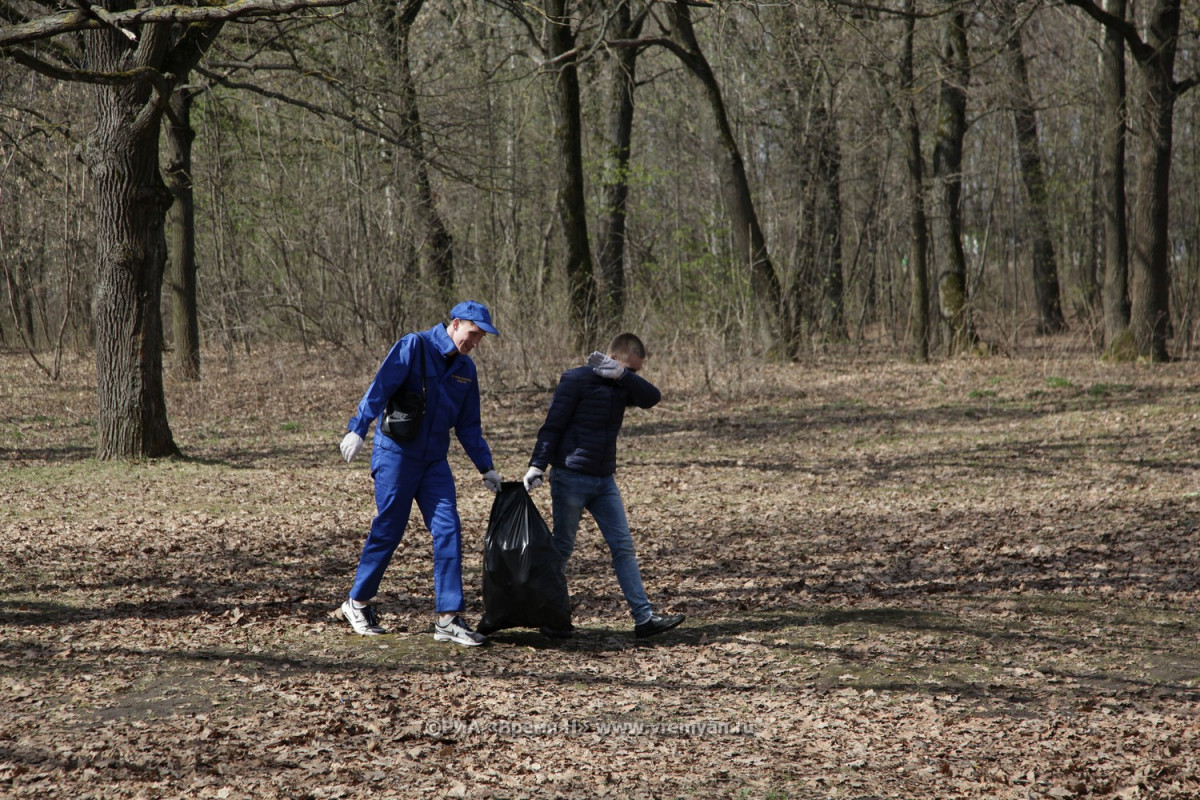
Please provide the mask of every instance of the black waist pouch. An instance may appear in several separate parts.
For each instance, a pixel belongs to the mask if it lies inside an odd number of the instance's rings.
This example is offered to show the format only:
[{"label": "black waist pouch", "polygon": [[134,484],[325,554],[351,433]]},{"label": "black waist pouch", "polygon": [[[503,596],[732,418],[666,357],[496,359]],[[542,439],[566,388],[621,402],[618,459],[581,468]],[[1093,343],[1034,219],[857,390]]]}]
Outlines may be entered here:
[{"label": "black waist pouch", "polygon": [[415,439],[420,429],[425,409],[425,396],[420,393],[405,391],[398,391],[390,398],[379,427],[384,434],[399,442],[407,442]]}]

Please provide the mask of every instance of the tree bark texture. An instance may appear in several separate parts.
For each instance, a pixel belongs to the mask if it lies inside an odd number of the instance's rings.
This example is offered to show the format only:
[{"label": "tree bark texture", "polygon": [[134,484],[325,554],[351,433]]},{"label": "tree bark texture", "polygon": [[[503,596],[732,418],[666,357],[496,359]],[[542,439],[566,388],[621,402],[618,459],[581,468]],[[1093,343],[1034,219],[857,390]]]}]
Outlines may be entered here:
[{"label": "tree bark texture", "polygon": [[900,112],[906,148],[906,160],[911,191],[909,276],[911,285],[910,306],[910,342],[912,358],[921,362],[928,362],[930,341],[928,268],[927,264],[928,240],[928,228],[924,194],[924,166],[921,148],[920,127],[915,105],[915,85],[913,61],[913,42],[915,27],[915,0],[904,0],[905,26],[900,64],[901,103]]},{"label": "tree bark texture", "polygon": [[[167,98],[144,79],[118,85],[96,87],[97,126],[88,143],[87,160],[94,187],[97,215],[97,262],[94,314],[97,336],[98,429],[97,458],[104,459],[153,457],[178,453],[168,424],[162,378],[162,348],[161,293],[166,257],[165,216],[172,197],[161,177],[158,163],[159,124]],[[163,26],[147,26],[136,46],[108,27],[87,35],[88,49],[98,70],[112,73],[162,63],[170,32]]]},{"label": "tree bark texture", "polygon": [[169,211],[168,225],[171,243],[167,279],[171,309],[173,356],[173,364],[180,378],[191,381],[200,381],[200,339],[197,300],[197,277],[194,192],[192,178],[192,148],[195,132],[191,124],[191,110],[194,94],[182,86],[171,93],[170,112],[165,129],[165,157],[164,172],[173,200]]},{"label": "tree bark texture", "polygon": [[566,272],[568,284],[569,320],[576,345],[583,348],[595,346],[594,339],[597,334],[597,292],[586,217],[586,199],[582,160],[582,115],[574,33],[568,7],[568,0],[545,0],[545,29],[546,51],[550,64],[547,68],[553,83],[556,117],[555,137],[559,155],[560,181],[558,208],[566,245]]},{"label": "tree bark texture", "polygon": [[[635,47],[619,47],[614,49],[609,67],[610,99],[605,159],[605,173],[601,189],[602,205],[598,238],[598,263],[602,301],[599,305],[599,325],[606,335],[616,334],[624,315],[625,303],[625,284],[626,218],[629,189],[629,168],[635,104],[636,69],[639,50]],[[644,17],[640,12],[635,18],[631,13],[629,0],[619,0],[611,27],[613,37],[625,40],[636,39],[640,34]]]},{"label": "tree bark texture", "polygon": [[[1125,44],[1120,32],[1105,26],[1100,59],[1100,91],[1102,126],[1100,138],[1098,194],[1103,223],[1104,265],[1102,284],[1102,303],[1105,347],[1110,349],[1125,336],[1130,324],[1130,306],[1128,290],[1128,238],[1126,180],[1127,83],[1125,65]],[[1121,20],[1126,18],[1126,0],[1104,0],[1105,10]]]},{"label": "tree bark texture", "polygon": [[[1181,19],[1181,0],[1157,0],[1142,14],[1147,21],[1145,40],[1141,38],[1136,27],[1125,18],[1123,6],[1114,5],[1103,8],[1090,0],[1066,0],[1100,22],[1109,34],[1119,35],[1130,52],[1142,81],[1141,105],[1138,111],[1137,176],[1130,233],[1129,280],[1130,318],[1128,335],[1132,340],[1132,355],[1154,361],[1170,360],[1168,343],[1172,334],[1169,312],[1170,270],[1169,214],[1170,164],[1172,155],[1175,103],[1180,93],[1194,87],[1200,79],[1194,76],[1182,84],[1176,84],[1174,73]],[[1111,51],[1112,45],[1106,38],[1106,46]]]},{"label": "tree bark texture", "polygon": [[1132,269],[1130,285],[1131,329],[1138,355],[1157,362],[1169,360],[1168,343],[1172,333],[1169,312],[1169,192],[1176,90],[1173,81],[1180,17],[1180,0],[1158,0],[1150,17],[1148,58],[1138,60],[1139,70],[1145,85],[1145,97],[1141,112],[1141,135],[1139,139],[1137,191],[1134,206]]},{"label": "tree bark texture", "polygon": [[938,275],[938,293],[941,315],[949,329],[948,345],[951,353],[965,352],[974,346],[976,338],[969,308],[966,258],[962,237],[962,196],[963,146],[967,125],[967,90],[970,79],[970,64],[964,12],[956,10],[944,16],[941,46],[941,78],[939,90],[939,125],[933,155],[934,174],[940,191],[942,227],[941,248],[945,261]]},{"label": "tree bark texture", "polygon": [[1035,300],[1038,312],[1038,332],[1045,334],[1059,333],[1067,328],[1062,309],[1056,257],[1051,237],[1045,173],[1038,134],[1036,110],[1029,90],[1028,67],[1021,44],[1021,29],[1017,24],[1013,6],[1005,3],[1005,23],[1009,26],[1004,47],[1012,79],[1013,93],[1013,115],[1020,173],[1027,194]]},{"label": "tree bark texture", "polygon": [[379,25],[379,39],[397,67],[397,97],[401,119],[400,138],[411,166],[414,215],[422,241],[417,242],[417,251],[422,279],[435,288],[439,298],[446,305],[453,300],[455,281],[452,237],[435,203],[424,144],[424,134],[410,56],[410,39],[412,27],[424,4],[424,0],[372,0],[371,10]]}]

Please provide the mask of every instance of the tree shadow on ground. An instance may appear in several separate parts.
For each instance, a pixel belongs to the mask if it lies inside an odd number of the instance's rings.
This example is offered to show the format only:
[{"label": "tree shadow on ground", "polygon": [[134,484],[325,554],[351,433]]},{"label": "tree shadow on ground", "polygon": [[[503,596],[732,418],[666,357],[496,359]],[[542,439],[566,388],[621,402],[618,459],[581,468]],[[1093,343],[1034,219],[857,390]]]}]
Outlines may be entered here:
[{"label": "tree shadow on ground", "polygon": [[[906,610],[857,611],[844,618],[818,610],[808,615],[785,614],[733,620],[691,620],[673,631],[643,641],[605,627],[588,627],[572,640],[551,640],[532,630],[512,629],[493,636],[490,646],[463,649],[413,636],[356,637],[327,633],[344,644],[337,655],[297,647],[294,642],[285,650],[250,652],[236,646],[140,649],[113,645],[89,647],[84,658],[61,653],[62,645],[9,640],[0,644],[1,674],[50,674],[79,675],[112,669],[111,663],[153,663],[146,675],[168,675],[207,665],[223,674],[268,673],[294,680],[355,674],[365,687],[373,675],[444,675],[449,667],[494,675],[510,682],[554,683],[573,686],[608,686],[623,689],[692,690],[758,687],[763,674],[724,673],[716,677],[690,678],[670,674],[648,677],[620,672],[599,673],[589,667],[590,658],[618,652],[645,653],[704,649],[710,660],[721,656],[711,648],[727,643],[765,649],[771,663],[822,662],[823,668],[791,678],[770,678],[785,683],[801,682],[818,690],[872,689],[938,696],[950,691],[980,699],[1010,701],[1029,690],[998,683],[996,678],[968,679],[955,672],[962,662],[914,659],[900,664],[878,664],[869,653],[801,639],[805,631],[832,629],[854,622],[870,627],[862,636],[931,633],[950,641],[959,636],[980,638],[981,644],[1010,637],[1017,646],[1028,644],[1024,637],[995,631],[984,636],[938,615]],[[1200,701],[1194,673],[1181,666],[1173,676],[1146,677],[1123,664],[1121,669],[1080,671],[1044,665],[1038,665],[1037,696],[1092,699],[1098,690],[1119,695],[1157,694],[1191,702]],[[1065,637],[1041,637],[1044,646],[1069,647],[1088,644]],[[378,647],[387,643],[399,653],[381,664]],[[987,657],[988,650],[964,648],[964,657]],[[858,670],[852,684],[845,683],[835,673]],[[168,680],[157,683],[167,695],[181,686]],[[136,691],[151,703],[160,699],[142,687]],[[1181,650],[1178,655],[1185,660],[1190,652]],[[970,660],[971,667],[987,664]]]},{"label": "tree shadow on ground", "polygon": [[26,448],[0,448],[0,463],[21,464],[37,464],[52,465],[66,463],[76,463],[89,460],[95,456],[95,448],[76,445],[65,445],[67,446]]},{"label": "tree shadow on ground", "polygon": [[1147,388],[1129,391],[1118,396],[1095,396],[1083,392],[1021,400],[959,402],[911,407],[874,406],[863,401],[811,404],[797,410],[762,408],[715,410],[706,416],[666,420],[651,418],[644,421],[627,421],[621,433],[624,437],[690,435],[724,441],[787,439],[805,435],[821,435],[824,431],[844,429],[924,431],[963,426],[975,427],[985,422],[1018,427],[1070,411],[1107,412],[1119,411],[1126,414],[1159,404],[1163,397],[1179,395],[1179,390]]}]

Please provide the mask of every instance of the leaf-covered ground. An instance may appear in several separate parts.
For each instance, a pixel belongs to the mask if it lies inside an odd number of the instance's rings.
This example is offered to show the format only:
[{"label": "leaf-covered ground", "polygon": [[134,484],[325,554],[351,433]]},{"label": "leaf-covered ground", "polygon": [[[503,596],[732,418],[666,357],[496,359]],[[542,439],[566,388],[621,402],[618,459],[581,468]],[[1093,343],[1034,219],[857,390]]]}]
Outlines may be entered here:
[{"label": "leaf-covered ground", "polygon": [[[202,385],[168,384],[172,426],[185,458],[133,465],[93,461],[95,379],[89,361],[69,362],[64,380],[52,384],[21,356],[0,357],[0,796],[52,798],[299,797],[1192,798],[1200,796],[1200,552],[1200,395],[1196,363],[1115,367],[1071,354],[913,365],[892,360],[818,361],[701,380],[682,371],[647,372],[666,392],[660,407],[628,416],[619,473],[652,602],[689,615],[684,626],[655,640],[635,640],[598,532],[586,522],[569,572],[579,638],[555,643],[532,631],[501,632],[488,647],[467,650],[432,641],[429,536],[417,521],[390,568],[378,602],[388,637],[356,638],[332,613],[346,593],[373,508],[367,458],[345,466],[335,446],[374,365],[350,370],[336,354],[276,352],[208,363]],[[549,393],[512,390],[485,397],[485,429],[506,479],[520,478]],[[491,498],[456,451],[471,620],[480,617],[480,550]],[[548,519],[549,496],[534,494]]]}]

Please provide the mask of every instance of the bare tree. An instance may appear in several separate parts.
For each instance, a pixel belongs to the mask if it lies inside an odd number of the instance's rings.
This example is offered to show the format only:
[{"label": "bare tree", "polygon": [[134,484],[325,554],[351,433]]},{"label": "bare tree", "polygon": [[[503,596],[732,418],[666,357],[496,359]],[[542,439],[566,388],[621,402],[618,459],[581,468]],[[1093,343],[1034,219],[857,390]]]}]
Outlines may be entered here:
[{"label": "bare tree", "polygon": [[964,12],[959,8],[952,8],[942,20],[941,43],[941,78],[939,84],[939,115],[938,134],[933,153],[933,170],[940,190],[942,227],[942,241],[945,264],[939,273],[937,290],[943,319],[949,327],[949,348],[952,353],[962,352],[974,345],[976,337],[971,317],[968,293],[966,259],[962,237],[963,144],[967,128],[967,91],[970,80],[970,62]]},{"label": "bare tree", "polygon": [[813,106],[814,126],[815,173],[817,178],[814,196],[811,241],[823,292],[824,325],[828,338],[842,341],[847,335],[845,312],[845,290],[842,255],[841,153],[836,120],[825,97],[821,97]]},{"label": "bare tree", "polygon": [[[1127,119],[1125,55],[1126,47],[1121,33],[1112,26],[1106,26],[1100,57],[1101,88],[1101,129],[1099,139],[1098,170],[1098,197],[1103,222],[1104,264],[1102,283],[1102,302],[1105,346],[1111,350],[1121,341],[1127,338],[1130,321],[1130,306],[1128,294],[1128,238],[1125,165]],[[1105,8],[1114,18],[1124,20],[1126,16],[1126,0],[1105,0]]]},{"label": "bare tree", "polygon": [[[162,379],[162,324],[160,300],[167,254],[165,217],[172,198],[159,169],[159,130],[174,88],[202,58],[227,20],[277,15],[320,6],[344,4],[346,0],[242,0],[226,6],[134,6],[124,0],[111,0],[68,12],[49,12],[36,3],[5,18],[21,20],[0,30],[1,51],[24,66],[60,80],[84,81],[92,85],[97,123],[83,154],[92,178],[98,213],[96,285],[94,312],[97,335],[98,428],[97,456],[102,459],[156,457],[178,453],[168,422]],[[70,34],[81,32],[87,59],[70,47]],[[49,39],[57,46],[30,48]]]},{"label": "bare tree", "polygon": [[545,0],[544,47],[547,60],[546,69],[553,81],[556,117],[555,140],[558,151],[560,174],[558,210],[566,242],[566,268],[569,296],[569,320],[576,345],[588,347],[597,333],[597,289],[588,233],[582,153],[582,121],[575,28],[570,14],[569,0]]},{"label": "bare tree", "polygon": [[608,122],[604,153],[605,165],[601,183],[602,208],[598,241],[598,264],[602,290],[599,325],[608,334],[614,334],[620,326],[625,307],[625,285],[624,264],[626,245],[626,219],[629,189],[629,172],[634,115],[637,61],[641,45],[624,46],[623,42],[635,40],[639,37],[648,9],[645,5],[636,14],[632,13],[630,0],[617,0],[609,33],[619,44],[613,48],[609,66],[610,97],[607,118]]},{"label": "bare tree", "polygon": [[1050,230],[1047,190],[1035,106],[1029,87],[1028,67],[1022,47],[1021,35],[1022,27],[1017,18],[1015,0],[1006,0],[1000,3],[1004,40],[1004,53],[1011,73],[1012,111],[1020,170],[1028,202],[1026,215],[1030,228],[1034,290],[1038,313],[1038,331],[1045,334],[1059,333],[1067,328],[1063,314],[1056,256]]},{"label": "bare tree", "polygon": [[755,207],[741,152],[731,126],[719,83],[697,40],[692,21],[689,0],[675,0],[668,6],[669,40],[664,42],[703,86],[712,111],[720,150],[721,183],[726,207],[730,217],[734,246],[738,257],[748,268],[755,301],[764,325],[775,326],[781,321],[782,289],[768,250]]},{"label": "bare tree", "polygon": [[914,69],[915,0],[904,0],[904,31],[901,44],[899,109],[905,145],[910,189],[910,241],[909,272],[911,284],[909,327],[910,351],[914,359],[924,362],[928,360],[930,343],[928,265],[928,225],[925,207],[924,164],[921,146],[921,135],[915,100],[916,88]]},{"label": "bare tree", "polygon": [[1181,0],[1155,0],[1145,12],[1147,22],[1145,38],[1131,21],[1105,9],[1090,0],[1067,0],[1068,4],[1079,8],[1106,28],[1119,34],[1137,66],[1144,85],[1144,96],[1139,110],[1138,175],[1133,214],[1130,290],[1130,331],[1133,341],[1133,354],[1154,361],[1169,361],[1170,319],[1170,254],[1169,223],[1171,157],[1173,148],[1175,104],[1179,96],[1200,83],[1200,74],[1179,81],[1174,77],[1179,41]]},{"label": "bare tree", "polygon": [[424,142],[424,136],[410,56],[410,38],[413,25],[424,4],[424,0],[371,0],[371,10],[379,26],[380,40],[397,67],[399,114],[402,120],[399,132],[403,148],[411,164],[417,221],[421,229],[418,250],[422,276],[426,282],[436,287],[440,300],[445,304],[450,302],[454,292],[453,240],[437,208],[433,194]]}]

